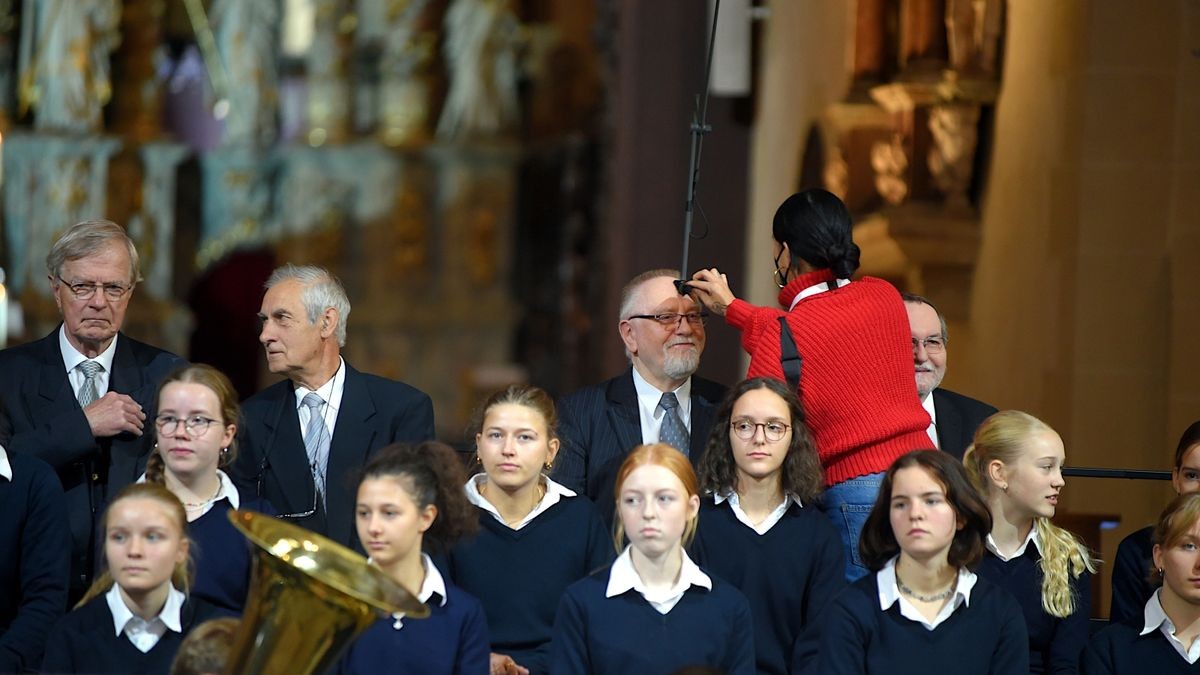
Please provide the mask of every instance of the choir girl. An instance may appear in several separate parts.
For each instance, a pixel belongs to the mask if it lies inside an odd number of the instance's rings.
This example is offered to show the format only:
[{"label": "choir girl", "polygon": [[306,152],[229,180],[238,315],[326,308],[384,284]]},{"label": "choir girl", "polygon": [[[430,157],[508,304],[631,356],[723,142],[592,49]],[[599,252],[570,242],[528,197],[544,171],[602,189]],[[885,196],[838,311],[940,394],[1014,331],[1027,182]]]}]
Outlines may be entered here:
[{"label": "choir girl", "polygon": [[615,675],[666,675],[686,666],[715,666],[732,675],[748,675],[755,672],[752,619],[746,599],[735,587],[702,571],[683,550],[695,533],[700,502],[698,483],[688,458],[667,444],[636,446],[618,470],[614,494],[618,507],[615,542],[624,549],[613,564],[568,587],[556,616],[551,673]]},{"label": "choir girl", "polygon": [[1128,673],[1166,675],[1173,673],[1194,673],[1200,670],[1200,578],[1200,494],[1192,492],[1176,497],[1163,511],[1153,532],[1152,557],[1156,582],[1162,585],[1145,603],[1142,613],[1123,622],[1115,622],[1098,632],[1083,650],[1080,671],[1086,675],[1112,675]]},{"label": "choir girl", "polygon": [[974,483],[988,503],[993,525],[987,539],[987,551],[978,573],[1008,591],[1021,606],[1029,633],[1030,673],[1077,673],[1079,656],[1088,636],[1091,601],[1091,577],[1097,566],[1085,545],[1073,534],[1051,523],[1064,482],[1061,470],[1065,460],[1064,444],[1056,432],[1038,419],[1021,411],[999,411],[984,421],[962,459]]},{"label": "choir girl", "polygon": [[[1148,572],[1151,568],[1153,524],[1129,535],[1121,541],[1113,564],[1110,621],[1121,622],[1130,619],[1140,619],[1145,603],[1155,591],[1155,586],[1150,583]],[[1200,420],[1192,424],[1183,432],[1175,452],[1171,481],[1176,494],[1185,494],[1200,491]]]},{"label": "choir girl", "polygon": [[724,276],[716,269],[701,269],[688,284],[707,308],[741,331],[741,343],[750,357],[747,377],[767,376],[788,380],[798,390],[824,471],[826,486],[820,507],[838,530],[847,556],[846,579],[852,581],[868,574],[858,555],[859,532],[876,497],[883,471],[898,457],[912,449],[929,447],[929,418],[916,394],[907,312],[898,291],[886,281],[866,276],[850,280],[859,266],[859,249],[852,238],[853,220],[843,201],[828,191],[813,188],[787,197],[773,216],[772,240],[779,308],[754,306],[734,296]]},{"label": "choir girl", "polygon": [[155,449],[148,460],[145,481],[164,485],[181,500],[187,513],[189,538],[196,571],[192,594],[240,614],[245,604],[251,572],[251,553],[244,536],[235,529],[227,517],[230,510],[247,509],[274,515],[275,511],[269,503],[253,494],[240,491],[222,468],[231,466],[236,456],[236,435],[239,413],[237,394],[228,378],[219,370],[204,364],[192,364],[174,371],[161,383],[155,425],[157,432]]},{"label": "choir girl", "polygon": [[223,673],[235,641],[240,623],[237,618],[227,617],[207,621],[197,626],[183,640],[170,671],[170,675],[215,675]]},{"label": "choir girl", "polygon": [[837,531],[816,507],[823,483],[820,466],[799,401],[787,384],[770,378],[754,378],[734,386],[717,412],[708,444],[700,464],[700,485],[706,496],[702,500],[697,534],[691,549],[697,563],[720,578],[729,581],[746,595],[753,615],[757,672],[770,674],[815,671],[820,622],[816,619],[844,584],[845,556]]},{"label": "choir girl", "polygon": [[11,440],[11,426],[0,400],[0,673],[19,672],[35,669],[40,663],[48,631],[63,614],[67,601],[70,553],[70,532],[64,496],[58,477],[50,466],[33,455],[10,453],[4,448]]},{"label": "choir girl", "polygon": [[[477,459],[483,470],[466,483],[467,498],[475,505],[480,527],[479,535],[460,541],[446,558],[446,572],[453,582],[483,602],[492,643],[492,672],[547,674],[555,611],[566,587],[609,563],[613,559],[612,542],[605,534],[604,524],[592,502],[546,477],[559,448],[554,403],[546,391],[530,385],[513,385],[490,396],[484,404],[476,437]],[[498,583],[497,570],[504,570],[503,583]]]},{"label": "choir girl", "polygon": [[134,674],[167,673],[185,635],[196,625],[227,613],[199,598],[189,597],[189,542],[186,535],[186,509],[171,491],[153,483],[135,483],[121,490],[105,511],[100,528],[104,535],[103,551],[107,569],[99,575],[78,606],[59,621],[49,634],[41,671],[52,673],[111,673]]},{"label": "choir girl", "polygon": [[903,455],[886,471],[876,503],[865,524],[859,546],[861,556],[874,573],[855,582],[836,597],[822,618],[819,673],[831,675],[877,673],[890,675],[943,673],[1023,675],[1028,672],[1027,638],[1019,606],[1006,591],[971,571],[984,554],[984,539],[990,528],[990,514],[956,458],[938,451],[920,450]]},{"label": "choir girl", "polygon": [[[418,445],[394,444],[381,449],[366,466],[356,496],[356,526],[358,536],[373,563],[430,608],[429,618],[407,620],[401,612],[376,622],[351,645],[338,670],[342,673],[366,673],[476,675],[489,672],[489,645],[485,615],[479,601],[446,580],[425,551],[440,552],[477,527],[476,517],[462,487],[467,478],[453,448],[431,440]],[[495,583],[504,583],[504,570],[496,569]]]}]

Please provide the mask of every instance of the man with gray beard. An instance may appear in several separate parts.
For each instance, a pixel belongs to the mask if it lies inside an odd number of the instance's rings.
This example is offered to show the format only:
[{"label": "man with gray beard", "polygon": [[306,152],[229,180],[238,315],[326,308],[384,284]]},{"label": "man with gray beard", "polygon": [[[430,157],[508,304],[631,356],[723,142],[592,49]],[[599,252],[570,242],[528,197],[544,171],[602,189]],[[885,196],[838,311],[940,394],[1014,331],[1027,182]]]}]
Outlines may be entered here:
[{"label": "man with gray beard", "polygon": [[689,456],[694,466],[698,463],[710,430],[714,409],[726,392],[725,386],[694,376],[705,345],[705,312],[689,297],[679,295],[673,283],[678,271],[670,269],[655,269],[636,276],[622,290],[617,329],[632,367],[617,377],[563,396],[558,405],[561,449],[553,465],[552,479],[592,499],[610,525],[614,514],[613,488],[617,471],[631,449],[637,445],[661,442],[672,445]]}]

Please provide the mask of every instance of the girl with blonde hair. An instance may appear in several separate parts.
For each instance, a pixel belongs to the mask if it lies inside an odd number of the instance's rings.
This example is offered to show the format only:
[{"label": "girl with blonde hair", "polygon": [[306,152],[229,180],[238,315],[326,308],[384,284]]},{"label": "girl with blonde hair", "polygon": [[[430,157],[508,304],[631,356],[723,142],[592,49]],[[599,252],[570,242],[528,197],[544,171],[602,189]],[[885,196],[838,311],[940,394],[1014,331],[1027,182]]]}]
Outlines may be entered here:
[{"label": "girl with blonde hair", "polygon": [[1062,440],[1052,428],[1027,413],[1011,410],[999,412],[984,420],[962,460],[972,480],[986,500],[992,516],[992,529],[986,540],[987,553],[977,573],[1008,590],[1021,605],[1029,631],[1030,672],[1077,673],[1079,654],[1087,640],[1091,605],[1091,577],[1098,563],[1077,536],[1051,523],[1065,482],[1062,476],[1065,454]]}]

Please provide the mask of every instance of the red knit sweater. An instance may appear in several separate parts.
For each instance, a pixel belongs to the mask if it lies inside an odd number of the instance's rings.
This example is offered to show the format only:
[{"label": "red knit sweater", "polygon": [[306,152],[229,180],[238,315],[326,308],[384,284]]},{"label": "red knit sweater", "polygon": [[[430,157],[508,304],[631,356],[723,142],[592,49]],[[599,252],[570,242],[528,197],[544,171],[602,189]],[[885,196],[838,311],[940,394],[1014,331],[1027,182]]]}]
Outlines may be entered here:
[{"label": "red knit sweater", "polygon": [[[931,422],[917,395],[912,357],[911,336],[904,304],[895,288],[883,280],[866,277],[839,288],[802,299],[787,315],[789,327],[803,360],[800,387],[800,395],[825,473],[826,484],[832,485],[863,475],[886,470],[895,459],[911,450],[932,447],[926,430]],[[742,345],[751,358],[747,377],[767,376],[783,380],[780,351],[779,309],[755,306],[737,299],[728,308],[725,321],[742,331]],[[823,270],[799,276],[780,291],[779,302],[786,308],[804,288],[833,279],[831,270]]]}]

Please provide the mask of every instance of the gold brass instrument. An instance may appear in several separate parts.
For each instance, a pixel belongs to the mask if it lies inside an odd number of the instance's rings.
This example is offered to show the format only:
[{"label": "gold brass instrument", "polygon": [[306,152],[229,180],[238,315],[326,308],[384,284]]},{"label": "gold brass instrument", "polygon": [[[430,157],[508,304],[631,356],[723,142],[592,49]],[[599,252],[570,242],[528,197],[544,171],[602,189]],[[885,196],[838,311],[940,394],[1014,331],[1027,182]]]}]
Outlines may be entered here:
[{"label": "gold brass instrument", "polygon": [[256,512],[231,510],[229,520],[254,544],[253,572],[245,612],[225,669],[226,674],[258,674],[301,675],[324,671],[337,660],[343,648],[382,615],[403,611],[407,618],[427,618],[430,609],[380,570],[369,565],[362,556],[341,545],[298,526]]}]

